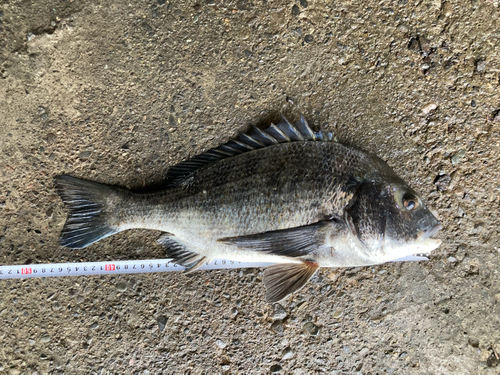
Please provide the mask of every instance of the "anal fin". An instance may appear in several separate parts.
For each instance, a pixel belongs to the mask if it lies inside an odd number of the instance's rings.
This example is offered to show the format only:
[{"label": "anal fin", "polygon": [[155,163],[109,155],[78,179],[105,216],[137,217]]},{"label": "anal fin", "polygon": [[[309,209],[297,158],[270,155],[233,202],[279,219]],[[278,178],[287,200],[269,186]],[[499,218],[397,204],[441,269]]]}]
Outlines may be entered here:
[{"label": "anal fin", "polygon": [[288,295],[302,288],[315,273],[319,268],[318,263],[305,261],[297,264],[277,264],[269,266],[264,273],[264,282],[266,289],[266,300],[268,303],[272,303],[280,301]]},{"label": "anal fin", "polygon": [[185,267],[185,273],[189,273],[194,271],[204,264],[207,260],[206,257],[193,251],[191,251],[183,244],[170,234],[165,232],[157,241],[165,248],[166,253],[168,257],[173,259],[173,262],[181,266]]}]

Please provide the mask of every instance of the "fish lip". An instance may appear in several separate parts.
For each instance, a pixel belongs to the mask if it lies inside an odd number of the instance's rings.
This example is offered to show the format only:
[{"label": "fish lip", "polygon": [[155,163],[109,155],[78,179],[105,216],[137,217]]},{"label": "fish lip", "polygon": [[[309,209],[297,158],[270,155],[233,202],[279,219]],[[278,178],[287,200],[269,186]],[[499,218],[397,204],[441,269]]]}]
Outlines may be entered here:
[{"label": "fish lip", "polygon": [[440,222],[432,227],[424,231],[422,238],[424,240],[429,238],[435,234],[444,227],[443,226]]},{"label": "fish lip", "polygon": [[[436,247],[437,247],[441,244],[441,240],[437,239],[431,239],[430,237],[437,233],[437,232],[443,228],[443,225],[439,223],[427,229],[420,231],[417,236],[420,241],[426,241],[424,240],[432,241],[436,242]],[[426,252],[428,253],[424,253],[412,254],[415,256],[430,259],[431,252]]]}]

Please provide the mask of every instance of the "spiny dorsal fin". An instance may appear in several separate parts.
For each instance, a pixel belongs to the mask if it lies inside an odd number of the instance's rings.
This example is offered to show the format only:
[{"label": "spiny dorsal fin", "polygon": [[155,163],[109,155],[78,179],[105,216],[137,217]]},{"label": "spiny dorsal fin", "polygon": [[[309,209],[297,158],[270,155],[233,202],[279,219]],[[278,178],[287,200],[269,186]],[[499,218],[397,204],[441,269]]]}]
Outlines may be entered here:
[{"label": "spiny dorsal fin", "polygon": [[269,266],[264,273],[264,282],[266,289],[266,300],[268,303],[272,303],[280,301],[288,295],[302,288],[315,273],[319,269],[319,265],[315,262],[306,261],[296,264],[277,264]]},{"label": "spiny dorsal fin", "polygon": [[182,162],[177,165],[172,167],[167,173],[166,180],[169,185],[175,185],[181,181],[194,171],[216,161],[258,149],[271,146],[281,143],[297,141],[332,141],[331,133],[323,134],[323,131],[314,132],[303,117],[297,122],[293,124],[284,117],[277,125],[272,124],[266,129],[261,129],[254,127],[247,133],[243,133],[237,138],[186,161]]}]

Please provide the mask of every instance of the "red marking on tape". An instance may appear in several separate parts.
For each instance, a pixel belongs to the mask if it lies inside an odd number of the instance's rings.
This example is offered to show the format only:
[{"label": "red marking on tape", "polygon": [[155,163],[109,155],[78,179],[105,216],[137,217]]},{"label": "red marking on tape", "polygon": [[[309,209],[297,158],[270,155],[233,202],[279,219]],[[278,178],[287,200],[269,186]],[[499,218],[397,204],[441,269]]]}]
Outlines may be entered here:
[{"label": "red marking on tape", "polygon": [[22,268],[21,271],[22,274],[32,274],[32,268]]},{"label": "red marking on tape", "polygon": [[106,264],[105,266],[105,270],[108,271],[114,271],[115,269],[115,264]]}]

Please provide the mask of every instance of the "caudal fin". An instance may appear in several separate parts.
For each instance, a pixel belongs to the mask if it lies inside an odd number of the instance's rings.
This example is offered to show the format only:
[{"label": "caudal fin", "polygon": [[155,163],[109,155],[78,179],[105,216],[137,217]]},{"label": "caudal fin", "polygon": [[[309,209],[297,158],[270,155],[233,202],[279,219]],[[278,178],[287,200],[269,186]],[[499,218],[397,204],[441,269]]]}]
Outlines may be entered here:
[{"label": "caudal fin", "polygon": [[108,214],[107,209],[107,198],[112,193],[118,191],[118,188],[84,180],[68,176],[62,175],[55,178],[56,189],[63,201],[69,208],[70,212],[62,232],[60,240],[60,245],[70,248],[84,248],[97,241],[118,232],[118,228],[111,226],[107,219]]}]

